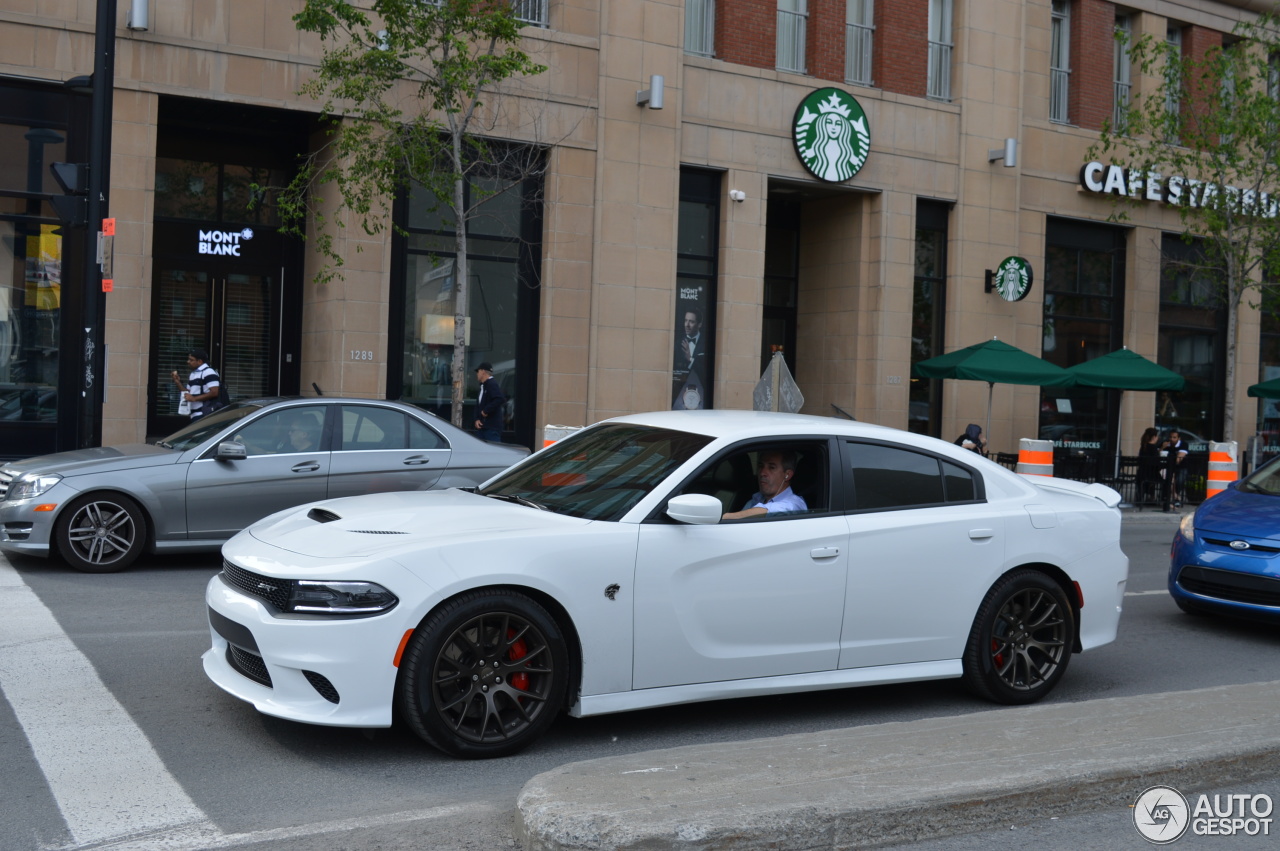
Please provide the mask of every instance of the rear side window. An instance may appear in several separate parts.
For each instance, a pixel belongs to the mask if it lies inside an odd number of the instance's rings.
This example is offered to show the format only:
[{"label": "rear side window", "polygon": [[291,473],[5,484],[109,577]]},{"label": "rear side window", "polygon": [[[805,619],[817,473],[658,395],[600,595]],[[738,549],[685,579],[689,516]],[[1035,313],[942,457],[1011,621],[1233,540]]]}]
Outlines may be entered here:
[{"label": "rear side window", "polygon": [[400,450],[406,448],[406,418],[403,413],[390,409],[371,406],[343,405],[342,413],[341,449],[346,451],[359,450]]},{"label": "rear side window", "polygon": [[852,504],[855,510],[893,509],[969,501],[977,499],[977,489],[972,473],[963,467],[928,454],[900,447],[877,444],[851,442],[846,444],[853,488]]}]

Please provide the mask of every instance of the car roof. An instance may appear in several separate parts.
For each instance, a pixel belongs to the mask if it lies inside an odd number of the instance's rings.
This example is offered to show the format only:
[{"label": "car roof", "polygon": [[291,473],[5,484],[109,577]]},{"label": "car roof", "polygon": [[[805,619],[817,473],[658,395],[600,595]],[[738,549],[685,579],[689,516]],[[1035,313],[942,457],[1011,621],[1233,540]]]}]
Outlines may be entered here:
[{"label": "car roof", "polygon": [[616,417],[604,422],[640,424],[699,434],[717,438],[742,438],[775,436],[781,433],[808,434],[833,434],[870,437],[919,438],[923,436],[885,426],[832,417],[757,411],[715,409],[692,411],[660,411]]}]

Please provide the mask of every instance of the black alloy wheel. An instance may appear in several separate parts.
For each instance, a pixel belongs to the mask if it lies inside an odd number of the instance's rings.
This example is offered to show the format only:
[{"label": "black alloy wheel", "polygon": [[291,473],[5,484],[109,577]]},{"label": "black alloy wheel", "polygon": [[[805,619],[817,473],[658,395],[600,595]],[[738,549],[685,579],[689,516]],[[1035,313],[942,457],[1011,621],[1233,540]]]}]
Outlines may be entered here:
[{"label": "black alloy wheel", "polygon": [[1004,704],[1026,704],[1038,701],[1051,691],[1064,674],[1071,657],[1075,633],[1075,616],[1063,590],[1058,584],[1040,572],[1024,570],[1007,575],[990,590],[979,609],[971,631],[963,661],[965,685],[974,693],[991,701]]},{"label": "black alloy wheel", "polygon": [[135,501],[121,494],[98,493],[86,495],[71,501],[57,521],[56,532],[59,553],[68,564],[77,571],[89,573],[107,573],[123,570],[135,561],[142,551],[146,541],[147,529],[145,516]]},{"label": "black alloy wheel", "polygon": [[397,687],[400,712],[417,734],[430,744],[451,755],[468,758],[486,758],[510,755],[529,745],[552,724],[564,703],[568,657],[561,629],[545,609],[523,594],[497,590],[484,590],[465,593],[436,611],[417,629],[406,650]]}]

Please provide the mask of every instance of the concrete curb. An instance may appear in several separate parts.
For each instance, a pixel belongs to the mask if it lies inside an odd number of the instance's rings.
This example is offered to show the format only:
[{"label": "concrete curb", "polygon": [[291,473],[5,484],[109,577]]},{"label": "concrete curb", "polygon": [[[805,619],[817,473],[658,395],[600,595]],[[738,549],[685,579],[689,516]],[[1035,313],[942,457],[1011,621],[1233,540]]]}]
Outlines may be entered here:
[{"label": "concrete curb", "polygon": [[1127,807],[1151,784],[1200,789],[1280,773],[1280,721],[1275,717],[1280,681],[1137,697],[997,709],[958,717],[901,722],[727,744],[684,747],[569,764],[530,779],[517,799],[517,836],[528,851],[625,849],[629,851],[736,849],[839,849],[872,847],[984,830],[1018,820],[1070,815],[1101,805]]}]

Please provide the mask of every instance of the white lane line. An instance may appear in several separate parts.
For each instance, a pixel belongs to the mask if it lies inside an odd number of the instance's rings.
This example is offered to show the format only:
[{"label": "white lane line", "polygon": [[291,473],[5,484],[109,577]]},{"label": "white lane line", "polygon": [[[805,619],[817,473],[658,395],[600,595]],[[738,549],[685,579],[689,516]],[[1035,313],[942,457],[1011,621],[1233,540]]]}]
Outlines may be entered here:
[{"label": "white lane line", "polygon": [[463,815],[471,822],[482,816],[496,818],[504,814],[492,805],[476,804],[450,805],[377,816],[359,817],[294,827],[279,828],[235,834],[224,834],[211,827],[196,826],[152,833],[94,846],[95,851],[211,851],[263,843],[295,840],[360,830],[365,842],[375,835],[371,830]]},{"label": "white lane line", "polygon": [[0,555],[0,588],[7,602],[0,623],[0,686],[24,731],[75,843],[83,845],[179,826],[202,824],[217,832],[201,809],[191,800],[160,759],[147,738],[102,682],[89,660],[80,653],[50,612],[4,557]]}]

